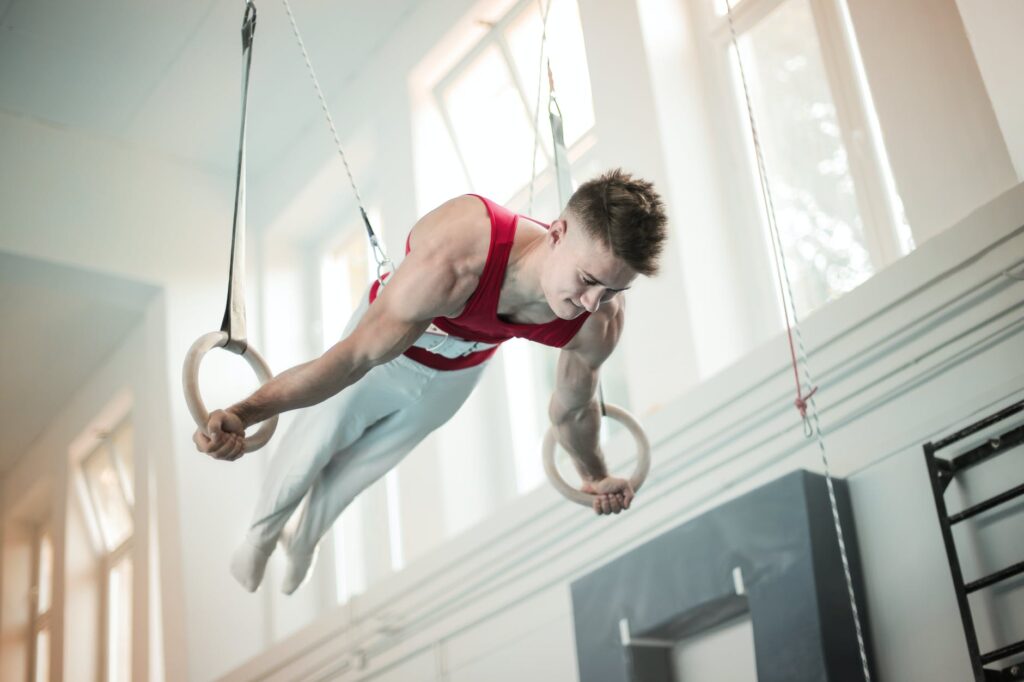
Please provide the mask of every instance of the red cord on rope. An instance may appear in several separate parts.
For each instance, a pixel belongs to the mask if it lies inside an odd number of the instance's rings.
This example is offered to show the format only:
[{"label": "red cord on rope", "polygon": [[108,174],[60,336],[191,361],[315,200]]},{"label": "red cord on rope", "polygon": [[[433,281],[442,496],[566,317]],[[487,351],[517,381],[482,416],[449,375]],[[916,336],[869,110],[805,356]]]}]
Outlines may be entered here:
[{"label": "red cord on rope", "polygon": [[[788,309],[785,298],[785,294],[783,292],[783,307],[787,330],[787,335],[790,348],[792,365],[796,386],[797,395],[794,404],[800,414],[802,419],[807,420],[807,410],[808,406],[807,401],[814,396],[818,389],[817,386],[812,387],[805,397],[802,393],[802,387],[799,376],[798,364],[795,346],[793,338],[792,327],[788,313]],[[783,288],[778,264],[777,262],[776,273],[780,281],[780,291]]]}]

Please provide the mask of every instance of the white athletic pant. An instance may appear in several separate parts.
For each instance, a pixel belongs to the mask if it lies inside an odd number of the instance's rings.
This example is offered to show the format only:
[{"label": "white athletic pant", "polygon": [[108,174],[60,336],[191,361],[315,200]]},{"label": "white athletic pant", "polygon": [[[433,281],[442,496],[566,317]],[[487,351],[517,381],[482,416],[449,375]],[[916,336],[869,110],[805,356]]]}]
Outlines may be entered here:
[{"label": "white athletic pant", "polygon": [[[475,387],[486,364],[454,371],[434,370],[403,355],[370,370],[362,379],[322,403],[300,410],[278,444],[259,497],[246,539],[269,554],[273,549],[284,526],[308,492],[308,500],[288,549],[295,554],[309,554],[341,513],[357,495],[399,463],[426,436],[453,416]],[[350,334],[368,306],[368,291],[343,334]]]}]

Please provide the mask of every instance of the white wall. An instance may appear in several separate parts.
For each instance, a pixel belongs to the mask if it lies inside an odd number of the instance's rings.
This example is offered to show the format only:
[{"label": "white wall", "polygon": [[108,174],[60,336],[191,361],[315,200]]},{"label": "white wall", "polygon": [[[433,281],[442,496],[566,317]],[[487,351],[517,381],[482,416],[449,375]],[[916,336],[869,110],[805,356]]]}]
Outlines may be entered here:
[{"label": "white wall", "polygon": [[[1017,178],[987,90],[954,0],[906,0],[896,3],[885,0],[849,0],[848,6],[897,187],[918,246],[976,207],[1017,183]],[[1009,83],[990,82],[998,93],[1013,87]]]},{"label": "white wall", "polygon": [[[858,515],[857,523],[868,594],[868,610],[878,669],[886,671],[885,679],[914,680],[943,679],[973,679],[965,654],[964,633],[954,597],[947,556],[940,536],[934,500],[919,443],[894,453],[851,478],[851,492]],[[1020,561],[1020,538],[1024,533],[1021,505],[1012,505],[955,528],[954,534],[965,581],[973,580]],[[1024,626],[1019,615],[1024,607],[1024,590],[1012,581],[969,597],[982,653],[1021,639]],[[964,500],[978,502],[1009,487],[1008,482],[1024,481],[1024,465],[1019,452],[1010,452],[960,478],[947,491],[945,498],[950,514],[964,508]],[[993,412],[1001,401],[991,405],[964,405],[964,416],[932,436],[943,436]],[[939,455],[947,459],[965,449],[960,445]],[[1021,422],[1012,419],[993,432],[1000,433]],[[1024,390],[1018,390],[1012,398],[1024,400]],[[993,520],[1005,517],[993,527]]]},{"label": "white wall", "polygon": [[975,57],[1019,180],[1024,181],[1024,90],[1020,86],[1020,75],[1024,66],[1024,53],[1016,46],[1020,27],[1024,25],[1024,5],[1014,0],[956,0]]},{"label": "white wall", "polygon": [[[135,524],[131,554],[134,571],[132,617],[133,679],[148,680],[150,651],[165,650],[179,662],[184,653],[184,622],[179,600],[170,596],[181,592],[180,569],[172,564],[150,571],[151,542],[166,542],[165,550],[173,556],[177,543],[173,464],[166,446],[166,392],[158,390],[164,378],[162,303],[157,296],[137,325],[118,348],[67,401],[53,416],[47,429],[3,479],[4,497],[3,519],[18,518],[27,493],[42,484],[48,491],[41,514],[51,525],[54,542],[54,586],[50,625],[52,634],[51,679],[98,679],[100,662],[97,647],[102,625],[100,572],[91,528],[85,519],[76,485],[77,462],[97,444],[96,430],[110,431],[128,414],[134,422]],[[168,604],[161,612],[162,632],[169,640],[150,641],[150,609],[158,600]],[[164,484],[159,505],[151,492],[151,473]],[[151,535],[146,520],[152,515],[159,519],[159,533]],[[183,676],[177,662],[168,665],[168,675],[175,678]],[[4,549],[4,564],[16,559]]]}]

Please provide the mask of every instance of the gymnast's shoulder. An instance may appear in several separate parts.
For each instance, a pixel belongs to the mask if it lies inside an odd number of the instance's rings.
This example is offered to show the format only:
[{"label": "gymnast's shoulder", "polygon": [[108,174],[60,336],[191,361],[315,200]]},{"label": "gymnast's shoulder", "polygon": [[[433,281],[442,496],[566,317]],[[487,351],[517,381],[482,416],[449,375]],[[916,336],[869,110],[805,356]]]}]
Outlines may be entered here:
[{"label": "gymnast's shoulder", "polygon": [[482,272],[489,252],[491,233],[491,222],[486,206],[476,196],[464,195],[446,201],[422,217],[413,227],[409,235],[409,251],[427,259],[439,261],[452,268],[461,276],[479,276]]},{"label": "gymnast's shoulder", "polygon": [[562,349],[576,353],[594,367],[598,366],[604,362],[616,347],[624,327],[625,313],[625,297],[620,293],[599,306],[597,310],[588,317],[574,337]]}]

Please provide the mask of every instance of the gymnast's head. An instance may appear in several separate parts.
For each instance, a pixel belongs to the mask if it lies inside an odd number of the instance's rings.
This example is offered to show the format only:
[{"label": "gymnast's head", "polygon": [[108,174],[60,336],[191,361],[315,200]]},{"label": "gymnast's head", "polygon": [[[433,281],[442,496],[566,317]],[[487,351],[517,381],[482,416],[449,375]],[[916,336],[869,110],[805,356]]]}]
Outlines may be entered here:
[{"label": "gymnast's head", "polygon": [[563,319],[573,319],[586,311],[595,312],[600,306],[631,286],[638,275],[652,276],[657,273],[666,234],[666,217],[662,200],[651,182],[633,176],[619,169],[614,169],[586,182],[574,192],[561,216],[552,223],[547,237],[550,254],[542,279],[542,286],[548,302],[554,312]]}]

